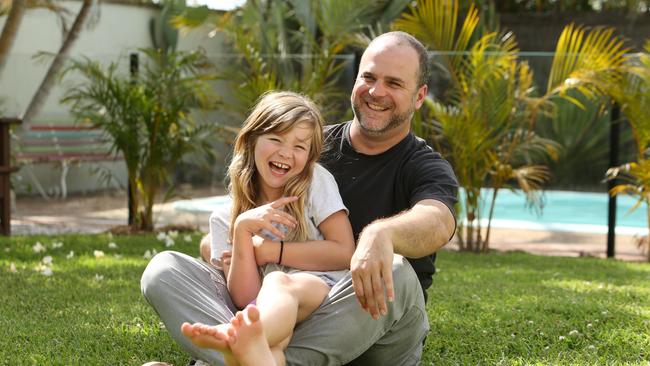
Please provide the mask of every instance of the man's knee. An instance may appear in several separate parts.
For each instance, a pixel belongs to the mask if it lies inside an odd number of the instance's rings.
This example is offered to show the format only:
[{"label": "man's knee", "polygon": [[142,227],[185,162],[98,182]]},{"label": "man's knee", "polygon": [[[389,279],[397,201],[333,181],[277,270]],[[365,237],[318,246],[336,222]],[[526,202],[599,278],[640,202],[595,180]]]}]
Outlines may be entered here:
[{"label": "man's knee", "polygon": [[152,258],[142,274],[141,281],[141,290],[145,298],[149,300],[157,294],[163,292],[166,287],[171,283],[170,279],[174,276],[174,263],[178,262],[180,254],[172,251],[163,251]]},{"label": "man's knee", "polygon": [[410,264],[407,259],[395,254],[393,262],[393,278],[394,288],[397,297],[402,293],[410,293],[414,291],[421,291],[417,275]]}]

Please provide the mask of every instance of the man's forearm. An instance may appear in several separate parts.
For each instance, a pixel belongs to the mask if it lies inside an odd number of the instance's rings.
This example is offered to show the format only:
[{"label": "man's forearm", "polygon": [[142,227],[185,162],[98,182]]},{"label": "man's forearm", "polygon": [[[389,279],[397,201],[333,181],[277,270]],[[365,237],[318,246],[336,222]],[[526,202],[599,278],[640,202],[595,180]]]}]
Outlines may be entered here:
[{"label": "man's forearm", "polygon": [[448,207],[438,200],[423,200],[410,209],[392,217],[378,220],[370,224],[365,230],[377,230],[390,237],[394,253],[413,258],[417,258],[432,254],[449,242],[455,228],[455,222],[452,214]]}]

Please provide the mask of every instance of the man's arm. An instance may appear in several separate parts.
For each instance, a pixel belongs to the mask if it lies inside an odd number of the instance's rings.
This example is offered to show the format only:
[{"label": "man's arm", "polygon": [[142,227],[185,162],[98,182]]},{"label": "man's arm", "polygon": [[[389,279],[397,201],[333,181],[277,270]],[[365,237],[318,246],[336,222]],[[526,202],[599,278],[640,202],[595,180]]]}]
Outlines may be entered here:
[{"label": "man's arm", "polygon": [[433,199],[427,199],[419,202],[411,209],[403,212],[388,219],[377,220],[369,225],[377,225],[377,229],[390,235],[390,239],[393,245],[393,252],[409,258],[418,258],[433,254],[439,249],[448,243],[455,230],[455,220],[449,208],[441,202]]},{"label": "man's arm", "polygon": [[[393,252],[408,257],[417,258],[432,254],[447,243],[453,234],[455,227],[454,217],[449,208],[441,202],[433,199],[426,199],[419,202],[410,209],[394,216],[377,220],[366,226],[359,237],[356,250],[351,261],[351,270],[354,289],[361,306],[375,319],[387,313],[386,296],[390,302],[394,297],[392,274]],[[387,292],[384,296],[384,287]]]}]

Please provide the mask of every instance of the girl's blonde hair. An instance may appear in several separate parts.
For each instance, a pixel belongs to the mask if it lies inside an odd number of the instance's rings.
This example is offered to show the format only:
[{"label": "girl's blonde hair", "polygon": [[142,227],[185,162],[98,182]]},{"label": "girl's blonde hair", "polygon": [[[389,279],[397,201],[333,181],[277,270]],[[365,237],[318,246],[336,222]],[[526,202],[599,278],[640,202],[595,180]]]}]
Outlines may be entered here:
[{"label": "girl's blonde hair", "polygon": [[232,197],[231,220],[229,236],[232,242],[235,221],[240,214],[257,206],[256,202],[259,197],[259,188],[256,178],[256,171],[254,151],[257,140],[260,136],[271,133],[281,135],[288,132],[295,126],[301,123],[309,124],[312,128],[311,145],[306,163],[302,172],[288,181],[284,188],[283,197],[297,196],[298,200],[286,205],[285,210],[299,221],[297,227],[288,233],[285,240],[290,241],[304,241],[308,239],[308,231],[304,211],[305,200],[312,178],[314,166],[320,155],[323,143],[322,131],[323,127],[323,119],[317,106],[306,96],[292,92],[268,92],[262,95],[240,130],[235,141],[232,160],[228,168],[229,184],[228,188]]}]

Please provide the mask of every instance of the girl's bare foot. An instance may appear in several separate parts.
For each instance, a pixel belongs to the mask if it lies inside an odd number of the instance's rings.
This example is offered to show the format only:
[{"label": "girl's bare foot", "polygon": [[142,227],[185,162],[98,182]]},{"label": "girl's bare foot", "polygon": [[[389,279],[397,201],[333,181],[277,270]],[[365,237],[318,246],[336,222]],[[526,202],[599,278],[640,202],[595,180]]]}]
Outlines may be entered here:
[{"label": "girl's bare foot", "polygon": [[231,327],[227,330],[229,338],[228,343],[233,356],[242,366],[275,365],[277,364],[264,334],[259,311],[255,305],[252,304],[247,306],[244,310],[237,313],[235,317],[231,321]]},{"label": "girl's bare foot", "polygon": [[182,324],[181,329],[182,333],[192,341],[197,346],[203,348],[208,348],[216,350],[220,352],[224,355],[224,359],[227,365],[231,366],[238,365],[237,361],[234,358],[228,344],[229,337],[228,330],[232,326],[229,324],[222,324],[214,326],[210,326],[200,323],[191,324],[186,322]]}]

